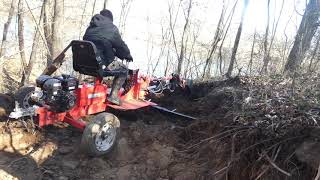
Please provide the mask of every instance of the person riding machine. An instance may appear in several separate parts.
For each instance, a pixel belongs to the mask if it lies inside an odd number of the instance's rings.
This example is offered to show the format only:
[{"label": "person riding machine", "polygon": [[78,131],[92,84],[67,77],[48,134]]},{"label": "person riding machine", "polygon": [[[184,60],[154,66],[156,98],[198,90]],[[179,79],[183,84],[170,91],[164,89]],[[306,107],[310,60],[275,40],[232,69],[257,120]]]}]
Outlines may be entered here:
[{"label": "person riding machine", "polygon": [[95,44],[97,51],[97,59],[102,76],[104,72],[109,72],[110,74],[115,76],[113,81],[112,88],[111,92],[107,100],[117,105],[122,105],[118,96],[119,91],[124,83],[126,79],[128,70],[126,66],[122,63],[115,60],[115,56],[122,60],[126,60],[128,62],[132,62],[133,60],[129,49],[125,42],[122,39],[118,29],[113,23],[113,16],[111,11],[104,9],[100,13],[92,17],[89,27],[87,29],[83,38],[84,40],[93,42]]},{"label": "person riding machine", "polygon": [[[120,121],[116,116],[110,113],[110,109],[122,111],[134,110],[149,107],[165,113],[190,120],[194,120],[196,118],[161,107],[147,99],[148,90],[150,79],[139,76],[139,70],[129,70],[122,64],[114,60],[115,56],[128,61],[132,61],[132,57],[129,50],[120,37],[117,30],[108,19],[103,25],[109,25],[115,29],[113,36],[117,41],[113,42],[105,38],[88,41],[89,38],[99,37],[89,35],[100,32],[97,26],[92,27],[92,33],[89,27],[85,35],[84,40],[73,40],[53,61],[36,80],[36,86],[21,87],[15,94],[16,105],[14,111],[10,113],[9,117],[13,119],[19,119],[24,121],[29,119],[34,128],[38,127],[40,128],[60,122],[66,123],[82,131],[81,148],[83,151],[92,156],[98,156],[106,154],[112,151],[116,144],[120,131]],[[72,50],[72,59],[73,69],[77,72],[81,74],[95,77],[95,82],[82,82],[78,79],[66,74],[55,76],[54,74],[59,67],[66,61],[65,54],[70,47]],[[109,93],[109,87],[107,83],[103,81],[103,78],[108,76],[115,76],[111,93]],[[121,89],[122,85],[125,80],[127,81],[123,89]],[[92,18],[105,18],[99,15]],[[120,98],[122,102],[121,105],[115,105],[120,103]]]}]

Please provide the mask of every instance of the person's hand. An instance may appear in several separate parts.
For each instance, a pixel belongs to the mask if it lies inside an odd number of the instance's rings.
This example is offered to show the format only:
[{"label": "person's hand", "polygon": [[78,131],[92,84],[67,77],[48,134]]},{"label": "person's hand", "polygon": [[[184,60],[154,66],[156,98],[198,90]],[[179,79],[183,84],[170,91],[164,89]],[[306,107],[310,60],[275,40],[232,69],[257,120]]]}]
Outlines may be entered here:
[{"label": "person's hand", "polygon": [[126,58],[127,62],[133,62],[133,58],[131,54],[129,54]]}]

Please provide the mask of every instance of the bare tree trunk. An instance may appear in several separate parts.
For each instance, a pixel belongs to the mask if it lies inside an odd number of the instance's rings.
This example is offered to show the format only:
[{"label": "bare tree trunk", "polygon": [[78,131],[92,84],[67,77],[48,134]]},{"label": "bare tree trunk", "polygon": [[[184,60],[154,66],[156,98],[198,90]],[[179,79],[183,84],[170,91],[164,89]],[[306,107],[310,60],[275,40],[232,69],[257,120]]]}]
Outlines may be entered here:
[{"label": "bare tree trunk", "polygon": [[318,36],[317,41],[311,57],[310,62],[308,69],[308,72],[312,72],[313,71],[312,68],[313,62],[318,51],[320,43],[320,34],[319,37]]},{"label": "bare tree trunk", "polygon": [[289,46],[288,40],[287,29],[288,26],[290,21],[291,21],[293,14],[294,13],[292,13],[289,18],[288,21],[287,21],[284,29],[283,32],[285,39],[284,43],[282,47],[282,51],[281,54],[282,58],[281,59],[281,63],[282,67],[281,68],[283,67],[287,57],[287,54]]},{"label": "bare tree trunk", "polygon": [[[37,49],[39,48],[40,40],[41,33],[39,27],[43,17],[44,13],[44,6],[42,6],[41,10],[38,24],[36,25],[35,34],[33,39],[33,43],[31,52],[28,65],[27,66],[25,69],[25,82],[22,84],[28,84],[29,82],[29,80],[33,66],[36,59]],[[32,13],[31,10],[30,13]],[[26,2],[27,4],[27,1]]]},{"label": "bare tree trunk", "polygon": [[164,74],[164,76],[167,76],[168,75],[169,65],[169,59],[170,53],[170,49],[169,47],[167,53],[166,64]]},{"label": "bare tree trunk", "polygon": [[18,33],[19,49],[22,65],[22,77],[21,81],[20,86],[23,86],[25,81],[25,72],[26,64],[26,59],[24,43],[24,11],[23,4],[24,0],[19,0],[18,5]]},{"label": "bare tree trunk", "polygon": [[185,57],[185,50],[188,39],[188,37],[186,41],[185,39],[186,37],[186,33],[189,25],[191,9],[192,9],[192,0],[189,0],[189,4],[187,9],[187,13],[185,17],[185,22],[182,34],[181,44],[180,49],[180,54],[178,60],[178,66],[176,72],[177,74],[181,75],[182,67]]},{"label": "bare tree trunk", "polygon": [[263,66],[261,70],[261,73],[265,73],[266,75],[267,71],[267,68],[270,56],[269,57],[268,50],[268,42],[269,32],[270,16],[270,0],[268,0],[267,7],[267,23],[265,35],[263,47],[264,47],[264,53],[263,62]]},{"label": "bare tree trunk", "polygon": [[273,44],[277,31],[278,26],[280,19],[282,15],[284,4],[284,0],[282,0],[282,3],[279,15],[275,24],[275,26],[273,26],[271,39],[270,42],[268,50],[268,56],[270,56],[270,54]]},{"label": "bare tree trunk", "polygon": [[170,31],[170,26],[165,32],[165,34],[162,26],[162,28],[162,32],[161,47],[160,52],[157,59],[156,63],[152,70],[152,75],[153,75],[158,66],[166,48],[168,45],[168,49],[170,48],[169,45],[170,46],[172,38]]},{"label": "bare tree trunk", "polygon": [[59,0],[55,0],[54,8],[54,12],[52,28],[52,57],[55,58],[61,53],[62,49],[62,41],[61,41],[63,34],[62,32],[63,28],[63,15],[64,1]]},{"label": "bare tree trunk", "polygon": [[17,0],[12,0],[11,2],[11,6],[9,12],[8,18],[6,23],[4,24],[3,35],[2,41],[0,49],[0,57],[4,55],[5,53],[7,40],[7,36],[8,30],[12,20],[13,14],[15,10],[15,5],[16,7]]},{"label": "bare tree trunk", "polygon": [[85,4],[84,4],[82,13],[80,22],[79,27],[79,40],[83,38],[81,38],[82,32],[82,25],[84,17],[84,16],[86,9],[88,1],[89,0],[85,0]]},{"label": "bare tree trunk", "polygon": [[256,37],[257,33],[255,29],[253,40],[252,47],[251,46],[250,60],[248,65],[247,72],[249,71],[250,73],[251,76],[252,74],[252,70],[253,58],[255,45],[256,41]]},{"label": "bare tree trunk", "polygon": [[43,3],[44,9],[43,22],[44,34],[46,41],[46,43],[50,52],[48,52],[47,57],[47,66],[51,65],[53,59],[52,54],[52,32],[50,20],[50,9],[51,11],[50,4],[49,0],[44,0]]},{"label": "bare tree trunk", "polygon": [[179,11],[182,1],[183,0],[180,0],[178,7],[177,13],[176,13],[174,21],[173,20],[172,4],[168,6],[170,7],[168,8],[169,14],[169,24],[171,32],[173,43],[175,50],[175,54],[176,52],[177,59],[179,59],[179,55],[177,45],[177,43],[174,30],[176,23]]},{"label": "bare tree trunk", "polygon": [[188,67],[190,67],[190,64],[193,52],[194,52],[194,47],[199,36],[199,30],[198,28],[197,32],[193,32],[193,39],[190,51],[187,59],[187,63],[185,67],[184,76],[186,79],[188,75],[188,73],[192,70]]},{"label": "bare tree trunk", "polygon": [[233,8],[232,8],[230,13],[227,18],[226,23],[228,24],[222,39],[219,49],[219,70],[221,75],[223,75],[222,60],[223,62],[222,53],[222,49],[227,35],[230,28],[231,24],[234,14],[236,6],[238,2],[238,0],[234,3],[234,4]]},{"label": "bare tree trunk", "polygon": [[232,52],[232,54],[230,62],[226,76],[228,78],[230,78],[231,77],[234,65],[236,59],[236,55],[239,43],[241,37],[243,22],[246,11],[249,1],[250,0],[245,0],[244,2],[244,6],[242,12],[240,24],[238,28],[237,34],[235,39],[234,46]]},{"label": "bare tree trunk", "polygon": [[106,9],[108,1],[109,0],[104,0],[104,4],[103,9]]},{"label": "bare tree trunk", "polygon": [[320,1],[318,0],[310,0],[307,6],[300,24],[297,34],[295,38],[294,44],[291,50],[287,61],[284,69],[285,73],[293,72],[294,71],[298,68],[299,68],[305,56],[306,52],[310,47],[311,42],[314,35],[318,26],[318,20],[320,15],[319,10],[320,12]]},{"label": "bare tree trunk", "polygon": [[217,47],[217,46],[221,39],[221,37],[223,30],[222,26],[225,13],[225,7],[223,2],[223,6],[222,9],[218,23],[217,28],[215,32],[214,38],[212,43],[211,46],[210,50],[206,59],[206,62],[204,67],[203,74],[202,78],[205,79],[209,78],[211,73],[212,61],[212,57]]},{"label": "bare tree trunk", "polygon": [[118,28],[119,26],[120,35],[123,35],[125,33],[126,27],[126,23],[128,15],[129,14],[132,3],[133,0],[121,0],[121,10],[119,20],[119,24]]},{"label": "bare tree trunk", "polygon": [[[267,74],[268,72],[268,67],[270,60],[270,54],[273,44],[277,30],[280,18],[281,18],[283,10],[284,4],[284,0],[282,0],[282,3],[279,15],[276,21],[276,23],[274,20],[273,25],[274,25],[272,31],[270,43],[264,58],[264,64],[262,68],[261,73]],[[268,10],[269,8],[269,1],[268,3]],[[269,9],[268,11],[268,17],[269,15]]]},{"label": "bare tree trunk", "polygon": [[96,4],[96,0],[94,0],[92,11],[91,17],[92,15],[93,17],[95,10]]}]

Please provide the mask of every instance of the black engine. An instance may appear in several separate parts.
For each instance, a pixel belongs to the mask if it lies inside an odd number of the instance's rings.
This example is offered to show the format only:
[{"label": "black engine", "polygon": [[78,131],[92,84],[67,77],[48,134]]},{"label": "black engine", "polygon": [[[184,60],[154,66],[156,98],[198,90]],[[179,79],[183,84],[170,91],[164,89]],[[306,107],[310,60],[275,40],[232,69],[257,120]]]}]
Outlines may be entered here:
[{"label": "black engine", "polygon": [[42,92],[42,96],[33,101],[35,101],[42,105],[47,106],[51,111],[56,112],[64,112],[69,110],[75,106],[76,102],[76,97],[74,94],[74,90],[78,88],[79,82],[77,79],[68,75],[64,75],[60,76],[52,77],[46,75],[42,75],[36,79],[36,83],[39,88],[41,88]]}]

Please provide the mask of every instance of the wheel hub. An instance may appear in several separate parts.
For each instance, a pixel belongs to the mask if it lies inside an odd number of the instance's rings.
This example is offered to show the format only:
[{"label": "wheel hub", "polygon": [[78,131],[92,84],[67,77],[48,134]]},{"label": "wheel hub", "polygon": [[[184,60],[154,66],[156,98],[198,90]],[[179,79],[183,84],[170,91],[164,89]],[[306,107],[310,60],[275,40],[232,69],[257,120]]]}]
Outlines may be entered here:
[{"label": "wheel hub", "polygon": [[31,94],[32,96],[33,92],[28,93],[25,97],[24,96],[22,107],[27,108],[31,107],[30,102]]},{"label": "wheel hub", "polygon": [[114,143],[116,135],[116,127],[115,129],[112,125],[106,124],[100,129],[100,130],[96,136],[95,141],[95,145],[96,143],[97,150],[101,151],[105,151],[111,148]]}]

